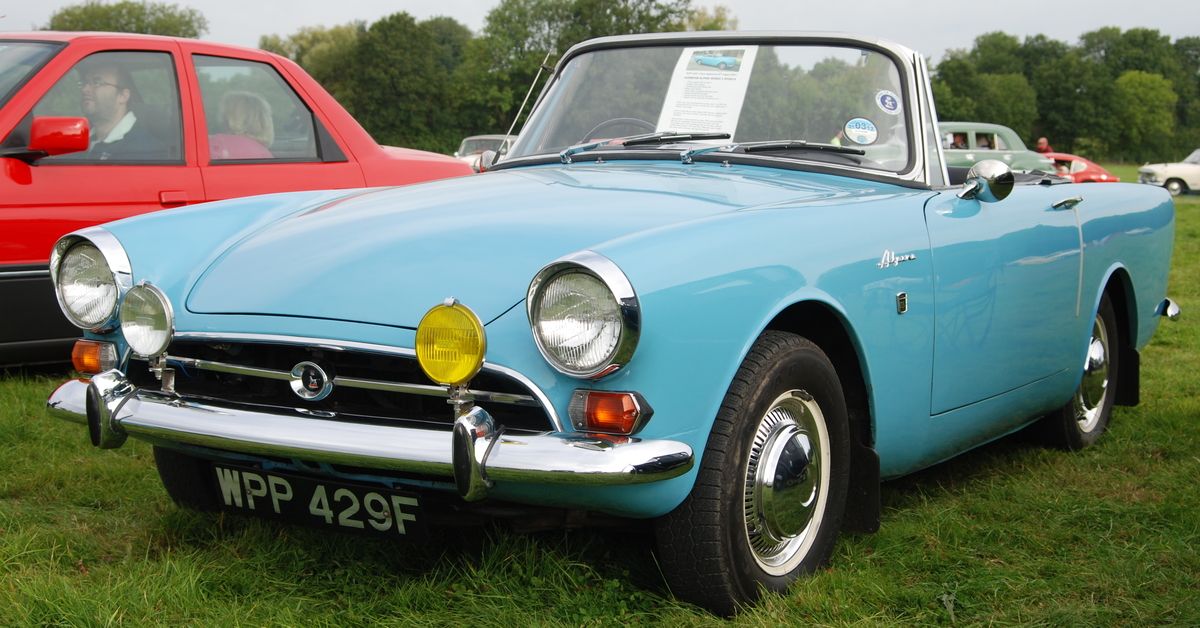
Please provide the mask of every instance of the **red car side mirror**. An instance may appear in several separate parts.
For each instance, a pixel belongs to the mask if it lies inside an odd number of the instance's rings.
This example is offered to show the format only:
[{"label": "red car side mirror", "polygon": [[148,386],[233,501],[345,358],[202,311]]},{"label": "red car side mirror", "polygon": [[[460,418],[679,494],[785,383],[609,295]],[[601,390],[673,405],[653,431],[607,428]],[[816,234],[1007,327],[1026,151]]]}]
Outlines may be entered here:
[{"label": "red car side mirror", "polygon": [[31,165],[45,157],[85,151],[89,149],[90,137],[90,128],[86,118],[78,117],[35,117],[31,124],[29,141],[27,147],[13,147],[0,149],[0,159],[5,157],[19,160]]},{"label": "red car side mirror", "polygon": [[48,156],[53,156],[89,150],[90,134],[89,124],[86,118],[78,117],[37,117],[33,120],[28,147],[31,152],[40,152]]}]

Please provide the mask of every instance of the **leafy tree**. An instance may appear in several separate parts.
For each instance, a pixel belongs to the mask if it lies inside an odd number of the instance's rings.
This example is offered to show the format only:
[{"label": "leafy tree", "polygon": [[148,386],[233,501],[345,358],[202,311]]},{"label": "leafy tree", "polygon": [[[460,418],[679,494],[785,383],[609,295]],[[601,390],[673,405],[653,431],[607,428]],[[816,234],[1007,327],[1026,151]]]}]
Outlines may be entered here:
[{"label": "leafy tree", "polygon": [[1026,37],[1017,53],[1022,59],[1025,76],[1031,80],[1037,69],[1047,63],[1052,62],[1068,54],[1071,48],[1067,43],[1049,38],[1041,34]]},{"label": "leafy tree", "polygon": [[1130,69],[1115,81],[1113,95],[1113,112],[1121,121],[1116,139],[1121,147],[1120,157],[1137,161],[1150,159],[1168,152],[1172,144],[1172,135],[1174,128],[1174,114],[1177,98],[1170,82],[1160,75]]},{"label": "leafy tree", "polygon": [[1111,106],[1112,81],[1099,63],[1086,58],[1076,49],[1038,65],[1033,71],[1031,85],[1037,95],[1038,122],[1032,135],[1047,136],[1058,149],[1069,151],[1077,150],[1076,143],[1079,138],[1089,138],[1088,143],[1093,151],[1107,139],[1113,136],[1115,123],[1112,117]]},{"label": "leafy tree", "polygon": [[1037,104],[1035,92],[1023,75],[1018,73],[998,74],[985,73],[978,76],[979,91],[975,94],[976,114],[979,119],[1007,126],[1016,131],[1019,136],[1028,137],[1037,118]]},{"label": "leafy tree", "polygon": [[950,50],[937,68],[932,84],[936,107],[940,119],[946,121],[969,121],[977,119],[975,100],[972,96],[979,91],[978,73],[967,52],[962,50]]},{"label": "leafy tree", "polygon": [[593,37],[648,32],[684,30],[688,28],[729,28],[733,17],[721,6],[711,12],[692,9],[690,0],[503,0],[488,14],[483,33],[468,46],[466,59],[456,78],[463,85],[480,86],[463,94],[465,107],[479,114],[471,122],[477,132],[506,130],[544,60],[552,64],[572,45]]},{"label": "leafy tree", "polygon": [[691,31],[706,31],[737,30],[738,22],[729,8],[721,5],[716,5],[711,10],[702,6],[692,10],[686,21],[684,30]]},{"label": "leafy tree", "polygon": [[83,3],[65,7],[54,12],[44,30],[73,31],[100,31],[150,34],[194,38],[198,38],[208,30],[208,22],[201,12],[192,8],[186,8],[173,4],[124,0],[109,4],[103,3],[98,0],[88,0]]},{"label": "leafy tree", "polygon": [[939,119],[943,121],[969,121],[977,119],[975,101],[967,96],[959,96],[947,82],[941,81],[933,81],[932,88],[935,105]]},{"label": "leafy tree", "polygon": [[1024,71],[1025,63],[1021,53],[1021,45],[1019,40],[1015,37],[1002,32],[990,32],[976,37],[973,48],[967,56],[978,72],[993,74],[1018,74]]},{"label": "leafy tree", "polygon": [[344,105],[349,102],[351,92],[346,80],[346,70],[350,66],[359,37],[366,29],[365,23],[357,21],[342,25],[330,27],[306,27],[287,37],[272,34],[260,37],[259,47],[289,58],[300,65]]}]

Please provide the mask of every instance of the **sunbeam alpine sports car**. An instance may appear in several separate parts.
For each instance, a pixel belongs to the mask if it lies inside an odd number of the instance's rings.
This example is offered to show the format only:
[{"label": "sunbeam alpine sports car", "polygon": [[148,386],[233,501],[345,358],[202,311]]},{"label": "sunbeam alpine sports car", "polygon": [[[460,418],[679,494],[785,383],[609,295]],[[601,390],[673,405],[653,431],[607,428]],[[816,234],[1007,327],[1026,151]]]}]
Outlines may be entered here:
[{"label": "sunbeam alpine sports car", "polygon": [[[880,518],[879,483],[939,462],[1040,420],[1048,442],[1073,450],[1096,442],[1119,405],[1138,401],[1139,355],[1161,318],[1180,313],[1166,292],[1174,229],[1174,204],[1163,189],[1125,184],[1090,186],[988,160],[960,170],[944,167],[925,62],[900,45],[836,34],[685,33],[602,38],[577,45],[562,57],[511,151],[478,176],[391,189],[293,193],[234,200],[124,220],[69,234],[55,245],[51,266],[62,311],[87,334],[75,349],[76,365],[91,378],[66,382],[48,400],[54,414],[85,423],[95,446],[118,447],[130,436],[152,442],[162,482],[175,501],[399,538],[415,535],[448,512],[579,512],[654,520],[659,564],[673,594],[726,614],[827,562],[840,530],[874,530]],[[742,60],[736,69],[716,73],[693,58],[712,49]]]}]

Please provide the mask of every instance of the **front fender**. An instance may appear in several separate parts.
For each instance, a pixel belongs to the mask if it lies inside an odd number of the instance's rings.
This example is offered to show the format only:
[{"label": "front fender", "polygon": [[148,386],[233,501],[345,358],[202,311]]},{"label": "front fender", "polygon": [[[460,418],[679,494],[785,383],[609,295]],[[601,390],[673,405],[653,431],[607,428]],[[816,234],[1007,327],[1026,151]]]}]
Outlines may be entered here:
[{"label": "front fender", "polygon": [[[933,319],[932,269],[922,209],[929,192],[905,191],[800,207],[781,207],[722,215],[611,241],[596,249],[621,266],[638,293],[643,312],[641,342],[627,368],[599,383],[604,389],[641,391],[656,411],[644,430],[646,438],[669,438],[689,443],[701,460],[713,421],[734,376],[756,339],[782,311],[800,302],[818,302],[842,318],[856,347],[867,382],[876,441],[885,472],[906,467],[921,455],[911,445],[928,427]],[[915,257],[900,264],[882,264],[884,251]],[[908,313],[897,313],[897,293],[907,293]]]}]

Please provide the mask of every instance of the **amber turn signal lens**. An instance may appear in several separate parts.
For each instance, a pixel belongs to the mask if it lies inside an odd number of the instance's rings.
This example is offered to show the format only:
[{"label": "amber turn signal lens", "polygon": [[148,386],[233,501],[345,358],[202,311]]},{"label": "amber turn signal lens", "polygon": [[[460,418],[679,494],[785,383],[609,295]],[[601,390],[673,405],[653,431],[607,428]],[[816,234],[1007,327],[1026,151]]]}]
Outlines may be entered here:
[{"label": "amber turn signal lens", "polygon": [[648,404],[642,396],[634,392],[618,392],[583,390],[576,390],[572,397],[568,410],[572,423],[577,430],[619,434],[630,434],[639,428],[652,413]]},{"label": "amber turn signal lens", "polygon": [[98,374],[116,367],[116,350],[112,343],[80,339],[76,341],[72,351],[72,362],[76,371],[86,374]]}]

